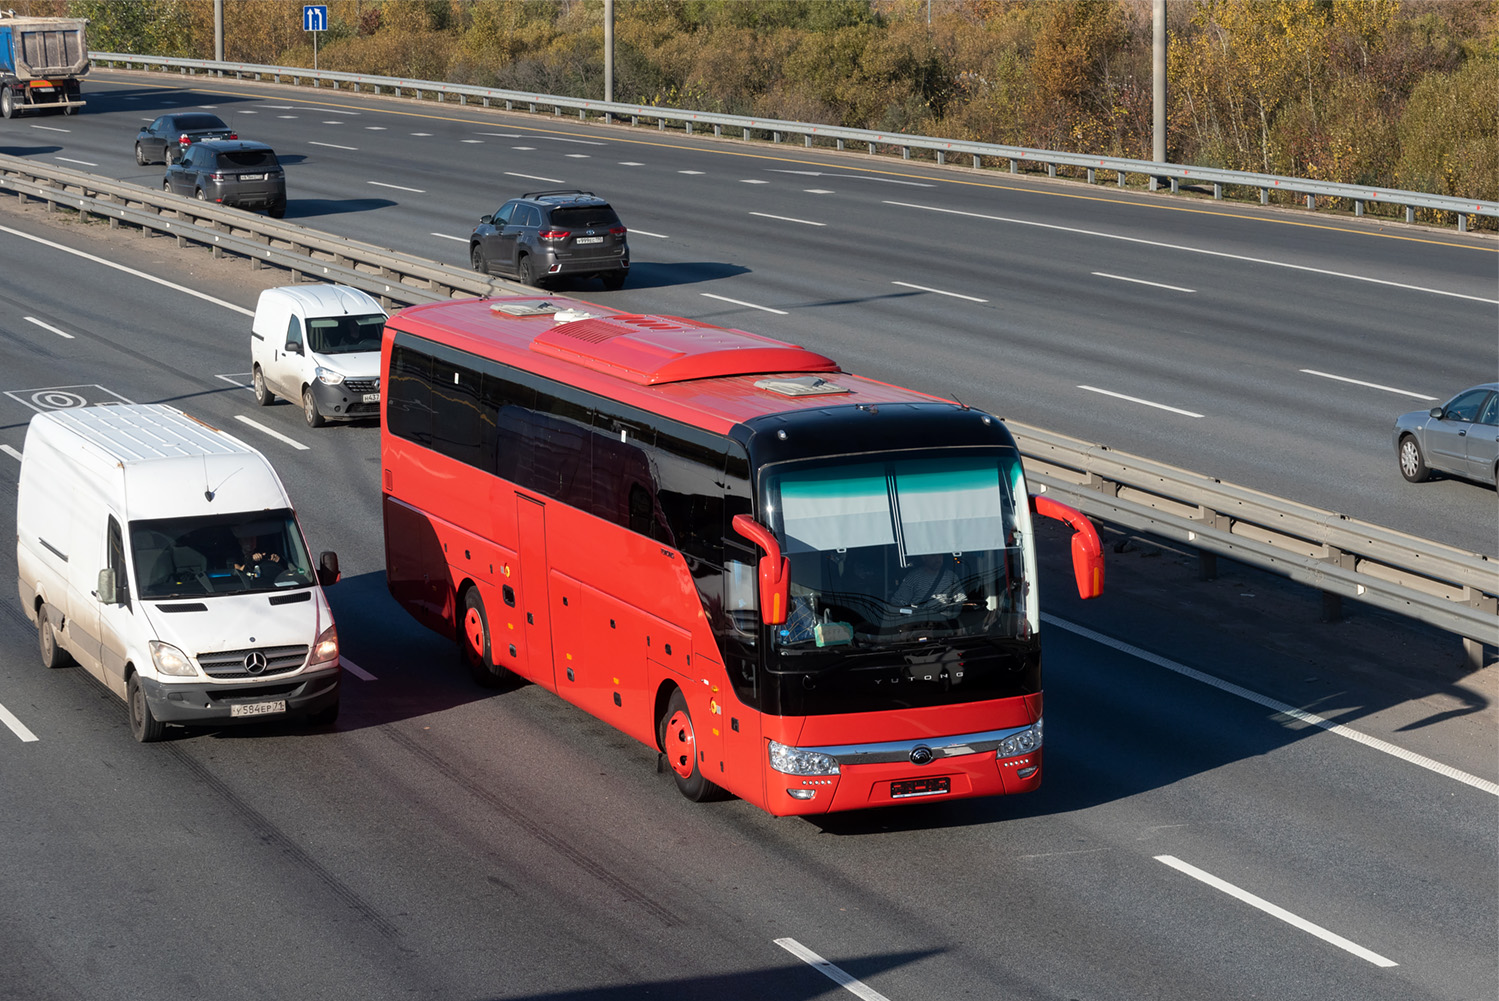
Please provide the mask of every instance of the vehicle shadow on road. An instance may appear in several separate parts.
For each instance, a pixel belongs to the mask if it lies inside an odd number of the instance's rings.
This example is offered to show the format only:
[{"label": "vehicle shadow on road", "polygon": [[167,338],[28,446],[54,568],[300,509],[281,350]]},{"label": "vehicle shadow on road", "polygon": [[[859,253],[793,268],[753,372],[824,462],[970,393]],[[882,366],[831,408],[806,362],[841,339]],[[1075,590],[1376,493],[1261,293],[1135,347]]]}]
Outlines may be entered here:
[{"label": "vehicle shadow on road", "polygon": [[630,289],[660,288],[694,284],[747,274],[750,269],[741,266],[719,262],[689,262],[663,263],[634,261],[631,265],[626,285]]},{"label": "vehicle shadow on road", "polygon": [[289,198],[285,215],[285,219],[294,219],[369,211],[398,205],[396,201],[380,198],[352,199],[315,199]]}]

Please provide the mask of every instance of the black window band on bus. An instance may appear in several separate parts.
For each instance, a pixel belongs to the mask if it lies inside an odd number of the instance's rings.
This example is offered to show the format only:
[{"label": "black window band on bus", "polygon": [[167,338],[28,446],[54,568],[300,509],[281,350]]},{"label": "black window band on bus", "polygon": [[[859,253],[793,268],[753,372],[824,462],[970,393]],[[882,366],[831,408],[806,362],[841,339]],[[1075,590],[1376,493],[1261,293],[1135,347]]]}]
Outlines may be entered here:
[{"label": "black window band on bus", "polygon": [[397,331],[393,342],[386,402],[386,425],[389,433],[656,540],[717,567],[723,564],[725,535],[733,514],[750,512],[748,459],[741,445],[731,439],[443,345]]}]

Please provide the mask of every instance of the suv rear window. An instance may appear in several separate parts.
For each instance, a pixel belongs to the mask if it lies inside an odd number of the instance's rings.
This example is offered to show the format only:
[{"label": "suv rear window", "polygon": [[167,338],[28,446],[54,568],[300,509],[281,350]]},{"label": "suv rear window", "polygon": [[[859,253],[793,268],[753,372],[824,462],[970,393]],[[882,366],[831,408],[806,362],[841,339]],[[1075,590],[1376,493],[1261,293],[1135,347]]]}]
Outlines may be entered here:
[{"label": "suv rear window", "polygon": [[569,228],[604,228],[619,225],[620,220],[610,205],[595,205],[590,206],[560,207],[551,210],[550,219],[552,224]]},{"label": "suv rear window", "polygon": [[222,167],[274,167],[279,165],[274,153],[268,150],[241,150],[220,152],[218,156],[218,164]]},{"label": "suv rear window", "polygon": [[182,130],[201,130],[226,129],[225,125],[217,116],[197,114],[198,115],[178,115],[175,120],[175,128]]}]

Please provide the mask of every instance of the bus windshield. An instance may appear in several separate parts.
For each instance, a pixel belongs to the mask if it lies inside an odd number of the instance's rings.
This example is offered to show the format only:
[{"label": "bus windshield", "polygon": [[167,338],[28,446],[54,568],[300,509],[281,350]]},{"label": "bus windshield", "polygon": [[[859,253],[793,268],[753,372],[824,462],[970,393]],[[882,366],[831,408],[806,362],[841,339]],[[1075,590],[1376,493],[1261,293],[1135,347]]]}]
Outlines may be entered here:
[{"label": "bus windshield", "polygon": [[287,590],[312,585],[316,578],[293,512],[286,509],[171,519],[138,520],[130,523],[130,534],[137,595],[150,600]]},{"label": "bus windshield", "polygon": [[933,456],[854,457],[842,461],[822,459],[771,467],[764,480],[764,504],[790,564],[790,600],[787,621],[771,629],[772,641],[784,654],[838,647],[866,650],[891,649],[961,637],[996,639],[1027,638],[1034,632],[1024,530],[1030,526],[1024,510],[1017,514],[1017,497],[1024,497],[1020,461],[1014,453],[964,449]]}]

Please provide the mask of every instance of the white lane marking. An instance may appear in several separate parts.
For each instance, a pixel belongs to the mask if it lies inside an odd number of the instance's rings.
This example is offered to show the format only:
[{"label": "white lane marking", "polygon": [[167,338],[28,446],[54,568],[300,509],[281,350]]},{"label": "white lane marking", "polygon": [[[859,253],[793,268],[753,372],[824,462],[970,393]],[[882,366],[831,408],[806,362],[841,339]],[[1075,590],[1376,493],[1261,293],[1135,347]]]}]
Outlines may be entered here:
[{"label": "white lane marking", "polygon": [[842,173],[815,171],[768,168],[770,172],[782,173],[812,177],[828,177],[832,178],[875,181],[883,183],[929,188],[937,186],[933,183],[921,182],[885,177],[852,173]]},{"label": "white lane marking", "polygon": [[466,144],[484,144],[484,140],[474,139],[464,139],[459,142]]},{"label": "white lane marking", "polygon": [[348,151],[358,151],[357,147],[314,141],[309,141],[309,145],[331,148]]},{"label": "white lane marking", "polygon": [[631,228],[627,231],[631,235],[640,235],[654,238],[667,239],[667,235]]},{"label": "white lane marking", "polygon": [[855,978],[792,938],[787,937],[774,940],[774,944],[778,945],[864,1001],[890,1001],[887,997]]},{"label": "white lane marking", "polygon": [[235,415],[235,419],[287,444],[299,450],[308,450],[308,446],[248,417],[241,415]]},{"label": "white lane marking", "polygon": [[1139,284],[1186,293],[1193,293],[1197,290],[1160,283],[1095,271],[1093,275],[1126,282]]},{"label": "white lane marking", "polygon": [[504,176],[510,176],[528,180],[535,180],[550,183],[561,184],[566,182],[561,180],[538,176],[511,172],[504,172]]},{"label": "white lane marking", "polygon": [[4,706],[0,704],[0,719],[22,742],[33,742],[38,741],[38,737]]},{"label": "white lane marking", "polygon": [[346,670],[365,681],[372,681],[377,680],[376,677],[363,669],[346,657],[341,655],[340,660],[341,666]]},{"label": "white lane marking", "polygon": [[1229,895],[1297,928],[1369,962],[1380,967],[1395,967],[1399,964],[1255,895],[1168,854],[1153,857],[1158,861],[1203,883]]},{"label": "white lane marking", "polygon": [[34,129],[64,133],[70,133],[71,129],[69,129],[32,124],[30,127]]},{"label": "white lane marking", "polygon": [[22,461],[22,452],[7,444],[0,444],[0,451],[3,451],[12,457],[17,461]]},{"label": "white lane marking", "polygon": [[1362,733],[1314,714],[1249,690],[1140,648],[1106,636],[1085,627],[1043,614],[1044,622],[1155,665],[1265,707],[1277,713],[1364,745],[1378,751],[1499,797],[1499,784],[1457,769],[1385,741]]},{"label": "white lane marking", "polygon": [[366,130],[375,131],[386,131],[388,128],[381,126],[365,126]]},{"label": "white lane marking", "polygon": [[1159,409],[1194,418],[1203,418],[1203,414],[1197,413],[1163,404],[1087,385],[1080,385],[1076,388]]},{"label": "white lane marking", "polygon": [[525,146],[512,146],[512,150],[519,151],[534,151],[537,147]]},{"label": "white lane marking", "polygon": [[1435,401],[1439,398],[1410,391],[1345,377],[1310,369],[1299,369],[1302,373],[1324,378],[1411,397],[1426,401]]},{"label": "white lane marking", "polygon": [[98,166],[98,164],[93,162],[80,160],[66,157],[59,156],[55,158],[59,161],[88,166]]},{"label": "white lane marking", "polygon": [[49,247],[172,289],[179,292],[210,302],[249,317],[254,317],[254,311],[228,302],[206,294],[94,255],[73,249],[52,241],[8,227],[0,226],[0,231],[44,245]]},{"label": "white lane marking", "polygon": [[236,374],[231,375],[221,374],[216,374],[216,377],[228,383],[236,388],[244,389],[253,391],[253,384],[244,380],[252,377],[248,373],[243,376]]},{"label": "white lane marking", "polygon": [[29,322],[57,335],[67,339],[74,339],[74,335],[70,334],[32,316],[25,316],[24,319]]},{"label": "white lane marking", "polygon": [[422,132],[414,132],[409,134],[414,137],[430,137],[434,134]]},{"label": "white lane marking", "polygon": [[487,132],[481,132],[476,134],[478,134],[512,139],[525,137],[521,134]]},{"label": "white lane marking", "polygon": [[598,146],[606,145],[607,143],[599,141],[591,141],[574,138],[568,138],[556,136],[544,136],[540,138],[561,142],[565,142]]},{"label": "white lane marking", "polygon": [[566,154],[565,157],[568,158],[591,158],[591,154],[578,154]]},{"label": "white lane marking", "polygon": [[1008,223],[1121,241],[1159,248],[1253,263],[1345,279],[1499,305],[1499,299],[1471,295],[1284,262],[1229,253],[1078,228],[925,205],[886,200],[884,204],[946,214],[958,215],[988,221]]},{"label": "white lane marking", "polygon": [[468,238],[464,237],[452,236],[454,235],[433,232],[428,235],[430,235],[460,242],[468,242]]},{"label": "white lane marking", "polygon": [[382,182],[366,181],[369,185],[414,193],[426,193],[426,189],[420,189]]},{"label": "white lane marking", "polygon": [[711,293],[699,293],[705,297],[713,298],[722,301],[779,315],[789,315],[786,311],[775,309],[746,302]]},{"label": "white lane marking", "polygon": [[322,122],[322,124],[331,125],[340,125],[345,124],[342,120],[326,120]]},{"label": "white lane marking", "polygon": [[804,189],[804,192],[818,195],[822,195],[836,193],[830,189]]},{"label": "white lane marking", "polygon": [[750,212],[749,215],[765,218],[819,227],[823,227],[827,225],[826,223],[813,221],[758,212]]},{"label": "white lane marking", "polygon": [[278,115],[276,118],[284,120],[295,120],[300,116],[294,115]]},{"label": "white lane marking", "polygon": [[619,165],[632,167],[637,166],[641,166],[645,164],[638,162],[623,161],[619,163]]},{"label": "white lane marking", "polygon": [[957,293],[900,281],[892,281],[892,284],[917,290],[962,299],[979,303],[986,303],[990,300]]},{"label": "white lane marking", "polygon": [[741,179],[739,183],[754,184],[767,184],[771,182],[763,179],[756,179],[752,178],[750,179]]},{"label": "white lane marking", "polygon": [[685,175],[696,176],[702,175],[706,172],[695,170],[678,170],[677,173]]}]

